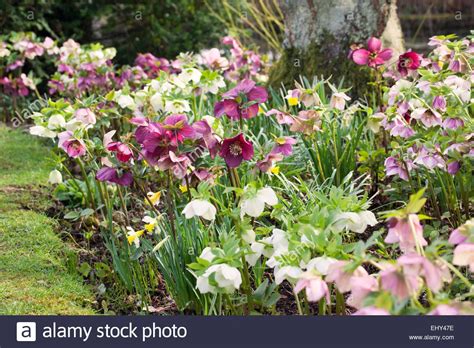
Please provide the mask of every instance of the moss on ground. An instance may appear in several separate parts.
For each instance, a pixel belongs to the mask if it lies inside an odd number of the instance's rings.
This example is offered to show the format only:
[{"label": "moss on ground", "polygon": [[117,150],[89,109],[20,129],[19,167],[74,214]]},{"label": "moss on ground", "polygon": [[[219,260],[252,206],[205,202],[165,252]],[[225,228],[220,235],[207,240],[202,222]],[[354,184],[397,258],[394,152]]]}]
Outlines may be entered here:
[{"label": "moss on ground", "polygon": [[68,261],[75,259],[75,251],[68,245],[64,243],[56,232],[59,228],[59,223],[43,214],[50,205],[50,199],[41,184],[46,183],[51,164],[45,160],[48,150],[40,141],[20,132],[0,126],[0,314],[64,314],[77,315],[94,313],[90,305],[93,300],[92,291],[85,285],[75,269],[75,264]]}]

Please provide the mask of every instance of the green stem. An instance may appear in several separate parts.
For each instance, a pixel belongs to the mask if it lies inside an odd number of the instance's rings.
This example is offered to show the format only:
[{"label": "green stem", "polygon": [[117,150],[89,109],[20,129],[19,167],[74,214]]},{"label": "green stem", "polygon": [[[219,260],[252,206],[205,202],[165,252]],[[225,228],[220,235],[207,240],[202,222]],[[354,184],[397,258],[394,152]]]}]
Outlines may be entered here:
[{"label": "green stem", "polygon": [[78,162],[87,188],[87,194],[89,202],[94,211],[96,210],[95,202],[94,198],[89,181],[88,177],[86,172],[82,161],[78,157]]}]

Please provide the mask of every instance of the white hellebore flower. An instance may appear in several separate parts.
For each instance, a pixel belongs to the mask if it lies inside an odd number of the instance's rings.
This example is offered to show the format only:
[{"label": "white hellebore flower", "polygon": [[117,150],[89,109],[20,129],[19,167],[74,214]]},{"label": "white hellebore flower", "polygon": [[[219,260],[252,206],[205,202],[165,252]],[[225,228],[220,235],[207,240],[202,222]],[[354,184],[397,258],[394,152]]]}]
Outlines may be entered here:
[{"label": "white hellebore flower", "polygon": [[265,207],[265,203],[271,206],[278,204],[278,199],[273,189],[269,187],[265,187],[257,191],[257,193],[252,197],[243,199],[240,206],[241,212],[241,219],[246,214],[252,217],[259,217],[263,212]]},{"label": "white hellebore flower", "polygon": [[194,68],[186,68],[188,69],[184,69],[178,76],[178,78],[185,86],[190,81],[191,81],[195,84],[196,84],[200,81],[202,74],[200,71]]},{"label": "white hellebore flower", "polygon": [[128,95],[123,95],[123,94],[118,97],[117,102],[120,106],[122,108],[128,108],[132,110],[135,108],[135,103],[133,99],[133,98]]},{"label": "white hellebore flower", "polygon": [[330,106],[339,110],[343,111],[345,107],[346,101],[348,101],[352,99],[344,93],[342,92],[337,92],[333,94],[330,101]]},{"label": "white hellebore flower", "polygon": [[209,247],[207,247],[203,249],[199,257],[201,259],[208,260],[206,261],[212,262],[212,261],[215,257],[216,256],[212,253],[212,249]]},{"label": "white hellebore flower", "polygon": [[240,288],[242,281],[241,275],[239,270],[226,264],[217,264],[209,267],[203,275],[197,278],[197,287],[201,293],[207,293],[209,292],[216,293],[216,287],[209,283],[209,278],[212,274],[217,285],[217,287],[227,293],[230,293]]},{"label": "white hellebore flower", "polygon": [[274,274],[276,284],[280,284],[285,280],[289,280],[287,281],[293,282],[297,280],[303,272],[299,267],[293,266],[284,266],[284,267],[277,269]]},{"label": "white hellebore flower", "polygon": [[162,94],[158,92],[156,92],[156,93],[152,95],[150,99],[150,103],[154,111],[157,112],[162,110],[163,106]]},{"label": "white hellebore flower", "polygon": [[45,127],[41,126],[32,126],[29,130],[30,134],[42,137],[51,138],[55,138],[57,133]]},{"label": "white hellebore flower", "polygon": [[373,226],[378,223],[373,213],[367,210],[358,213],[350,212],[346,212],[340,213],[336,215],[334,225],[336,230],[340,231],[346,228],[351,231],[358,233],[363,233],[366,229],[368,225]]},{"label": "white hellebore flower", "polygon": [[189,219],[195,216],[198,216],[210,221],[215,219],[216,212],[216,208],[209,202],[205,200],[201,199],[197,199],[188,203],[183,210],[183,213],[187,219]]},{"label": "white hellebore flower", "polygon": [[329,266],[339,260],[329,257],[325,256],[320,256],[322,257],[317,257],[310,260],[306,266],[306,268],[308,271],[312,270],[316,270],[319,274],[323,275],[327,275],[328,273]]},{"label": "white hellebore flower", "polygon": [[62,176],[61,172],[56,169],[50,172],[48,182],[51,184],[58,184],[62,183]]},{"label": "white hellebore flower", "polygon": [[66,124],[66,122],[63,116],[59,114],[55,114],[50,117],[48,121],[48,128],[52,130],[54,130],[60,128],[64,128]]},{"label": "white hellebore flower", "polygon": [[165,105],[165,111],[168,113],[183,113],[190,112],[191,110],[189,103],[187,100],[180,100],[176,99],[174,100],[166,100]]}]

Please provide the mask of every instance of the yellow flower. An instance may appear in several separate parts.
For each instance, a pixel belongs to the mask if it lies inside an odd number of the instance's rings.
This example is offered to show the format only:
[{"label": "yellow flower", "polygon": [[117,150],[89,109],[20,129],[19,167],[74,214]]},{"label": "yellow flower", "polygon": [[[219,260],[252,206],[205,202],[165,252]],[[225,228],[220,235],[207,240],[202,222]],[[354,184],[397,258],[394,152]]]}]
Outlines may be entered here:
[{"label": "yellow flower", "polygon": [[264,112],[263,108],[260,106],[259,106],[258,110],[258,114],[263,114]]},{"label": "yellow flower", "polygon": [[151,232],[152,234],[155,228],[155,224],[153,223],[148,223],[150,224],[145,224],[144,226],[146,231],[151,234]]},{"label": "yellow flower", "polygon": [[128,243],[131,245],[133,242],[137,248],[140,246],[140,242],[139,237],[143,235],[144,231],[145,230],[134,231],[134,229],[130,227],[127,227],[128,232],[127,233],[127,237]]},{"label": "yellow flower", "polygon": [[278,175],[280,171],[280,170],[279,166],[275,166],[271,168],[270,171],[272,173],[276,175]]},{"label": "yellow flower", "polygon": [[298,98],[296,97],[288,97],[288,103],[290,106],[294,106],[298,105]]},{"label": "yellow flower", "polygon": [[188,190],[187,186],[185,185],[179,185],[179,188],[182,193],[186,193]]},{"label": "yellow flower", "polygon": [[148,199],[145,199],[145,204],[147,204],[148,204],[148,206],[150,201],[153,205],[157,205],[159,203],[161,195],[161,192],[159,191],[155,193],[151,192],[148,192],[147,197],[148,195]]}]

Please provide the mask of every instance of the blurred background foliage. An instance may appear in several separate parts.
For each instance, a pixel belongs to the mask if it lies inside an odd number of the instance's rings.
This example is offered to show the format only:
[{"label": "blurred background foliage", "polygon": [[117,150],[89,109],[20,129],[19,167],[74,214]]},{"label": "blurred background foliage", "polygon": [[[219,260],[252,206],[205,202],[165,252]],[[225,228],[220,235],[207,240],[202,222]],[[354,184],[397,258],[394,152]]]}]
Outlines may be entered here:
[{"label": "blurred background foliage", "polygon": [[[150,52],[158,56],[173,58],[180,52],[191,51],[198,52],[201,48],[216,46],[220,38],[229,34],[237,37],[247,48],[258,49],[263,53],[279,54],[284,31],[283,16],[277,0],[160,0],[110,2],[106,1],[88,0],[66,1],[62,0],[1,0],[0,5],[0,23],[1,33],[12,31],[36,31],[41,37],[46,35],[59,39],[71,38],[82,43],[101,42],[105,45],[117,47],[117,63],[131,63],[138,53]],[[461,36],[467,34],[467,28],[474,28],[474,0],[398,0],[398,11],[407,46],[424,52],[428,37],[435,35],[453,33]]]}]

